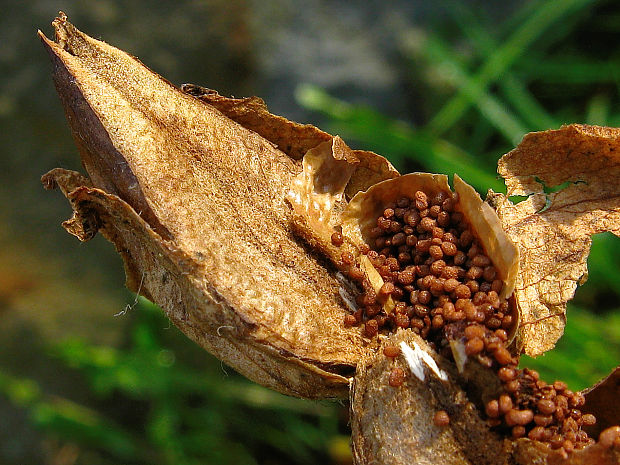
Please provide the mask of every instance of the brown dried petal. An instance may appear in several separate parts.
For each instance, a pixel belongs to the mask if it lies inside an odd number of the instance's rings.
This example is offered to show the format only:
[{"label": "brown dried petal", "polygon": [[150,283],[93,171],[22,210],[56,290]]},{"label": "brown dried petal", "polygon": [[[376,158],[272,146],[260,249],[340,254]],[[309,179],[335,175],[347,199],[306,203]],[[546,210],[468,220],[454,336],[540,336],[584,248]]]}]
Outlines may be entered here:
[{"label": "brown dried petal", "polygon": [[[556,130],[528,134],[517,148],[505,155],[499,162],[498,171],[506,180],[507,196],[492,193],[489,198],[495,207],[504,229],[518,247],[520,256],[519,274],[516,284],[515,297],[521,312],[521,324],[517,340],[518,347],[529,355],[536,356],[552,348],[563,332],[566,318],[566,302],[572,298],[578,284],[583,283],[587,277],[587,259],[593,234],[608,231],[620,236],[620,129],[571,124]],[[545,186],[556,187],[566,182],[571,184],[556,193],[544,194]],[[515,195],[531,196],[515,206],[508,198]]]},{"label": "brown dried petal", "polygon": [[81,33],[62,16],[55,21],[57,44],[40,35],[53,61],[55,82],[90,180],[79,187],[79,175],[56,170],[44,179],[47,186],[60,185],[76,212],[67,227],[83,240],[91,238],[98,229],[116,245],[126,264],[128,287],[141,293],[161,305],[173,321],[193,339],[250,378],[285,393],[305,397],[345,396],[352,370],[364,349],[359,328],[345,328],[342,322],[349,311],[340,295],[342,288],[334,272],[307,251],[290,229],[292,212],[284,200],[294,178],[301,172],[301,163],[274,148],[273,144],[222,115],[219,111],[182,92],[125,53]]}]

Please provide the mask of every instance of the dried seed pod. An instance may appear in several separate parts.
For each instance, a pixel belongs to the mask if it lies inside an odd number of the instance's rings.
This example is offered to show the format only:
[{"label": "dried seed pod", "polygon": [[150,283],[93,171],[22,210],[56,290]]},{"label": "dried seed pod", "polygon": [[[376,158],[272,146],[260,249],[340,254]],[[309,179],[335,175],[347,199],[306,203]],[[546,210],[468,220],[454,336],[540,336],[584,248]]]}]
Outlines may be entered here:
[{"label": "dried seed pod", "polygon": [[[253,130],[241,126],[211,106],[175,88],[132,57],[75,29],[62,15],[55,21],[56,43],[40,35],[54,65],[54,79],[90,179],[62,170],[51,171],[43,180],[47,187],[59,186],[71,201],[75,217],[64,226],[82,240],[88,240],[98,231],[115,244],[125,260],[128,287],[159,303],[173,322],[199,344],[253,380],[280,391],[302,397],[341,397],[348,392],[349,378],[364,349],[360,329],[342,324],[350,310],[340,295],[347,293],[335,273],[319,262],[292,233],[294,214],[284,200],[302,170],[302,163],[279,150]],[[311,181],[317,191],[333,184],[341,200],[345,191],[354,196],[357,189],[397,174],[381,156],[351,151],[341,141],[312,128],[279,121],[293,135],[286,146],[297,147],[311,139],[316,150],[303,162],[307,165],[319,164]],[[337,221],[338,212],[328,213],[342,204],[301,189],[299,193],[320,206],[308,216],[326,232],[316,244],[326,250],[336,250],[327,227]]]}]

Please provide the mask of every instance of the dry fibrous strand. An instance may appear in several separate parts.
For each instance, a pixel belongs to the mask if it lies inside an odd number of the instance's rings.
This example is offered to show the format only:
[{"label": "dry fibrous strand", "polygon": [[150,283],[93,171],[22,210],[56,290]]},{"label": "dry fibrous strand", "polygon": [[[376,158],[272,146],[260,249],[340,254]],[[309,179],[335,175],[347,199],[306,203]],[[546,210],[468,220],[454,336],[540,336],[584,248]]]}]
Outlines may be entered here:
[{"label": "dry fibrous strand", "polygon": [[[128,286],[161,305],[169,318],[191,338],[253,380],[284,393],[309,398],[342,397],[351,391],[355,444],[368,444],[389,430],[392,450],[404,451],[430,430],[437,432],[433,414],[443,410],[449,418],[438,443],[429,448],[427,457],[449,463],[504,463],[509,455],[519,464],[550,457],[595,457],[617,462],[617,410],[604,404],[617,395],[617,374],[585,394],[585,401],[560,382],[547,385],[533,372],[516,368],[519,352],[536,355],[549,349],[562,332],[565,304],[583,276],[590,235],[607,229],[619,235],[617,181],[620,131],[577,125],[526,137],[523,144],[499,163],[511,195],[535,195],[516,206],[500,194],[489,193],[485,203],[456,175],[453,181],[457,195],[451,193],[445,176],[428,174],[400,175],[382,156],[349,148],[342,139],[269,113],[260,98],[231,99],[197,86],[184,86],[185,94],[126,54],[77,30],[61,15],[55,22],[56,42],[41,37],[53,61],[55,82],[89,177],[57,168],[43,177],[46,188],[59,187],[69,200],[75,215],[63,226],[84,241],[100,232],[116,245],[125,262]],[[555,185],[579,177],[585,180],[542,201],[536,179]],[[409,353],[400,343],[413,344],[426,365],[417,367],[420,380],[403,361]],[[358,463],[373,463],[365,448],[353,451]],[[359,426],[363,419],[387,421],[371,431]],[[586,427],[600,442],[587,447]],[[579,176],[565,171],[572,162],[579,164]],[[378,379],[383,384],[368,397],[364,396]],[[565,234],[565,224],[577,225],[574,234]],[[384,350],[379,349],[385,338],[394,338]],[[561,177],[548,169],[558,165]]]}]

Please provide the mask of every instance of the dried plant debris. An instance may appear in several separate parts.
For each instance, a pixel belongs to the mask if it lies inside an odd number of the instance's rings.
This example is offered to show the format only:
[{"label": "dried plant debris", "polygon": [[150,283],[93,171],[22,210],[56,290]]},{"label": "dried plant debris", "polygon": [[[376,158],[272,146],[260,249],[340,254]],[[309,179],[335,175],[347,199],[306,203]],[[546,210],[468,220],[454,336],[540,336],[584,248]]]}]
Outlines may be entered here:
[{"label": "dried plant debris", "polygon": [[[515,297],[521,310],[522,322],[518,337],[518,345],[527,354],[536,356],[552,348],[563,332],[566,319],[566,302],[573,297],[577,286],[587,279],[587,259],[593,234],[608,231],[620,236],[620,129],[580,125],[570,125],[557,130],[528,134],[516,149],[505,155],[499,162],[498,171],[504,177],[508,189],[507,196],[493,195],[492,200],[506,232],[519,248],[521,272],[517,278]],[[525,200],[515,205],[508,199],[512,196],[530,196]],[[545,192],[552,188],[561,189],[554,192]]]},{"label": "dried plant debris", "polygon": [[[605,407],[620,394],[617,371],[591,390],[574,394],[560,381],[547,384],[533,371],[518,369],[519,353],[539,354],[552,347],[563,330],[565,304],[584,275],[591,234],[608,230],[620,235],[617,152],[619,131],[577,125],[527,136],[519,147],[502,158],[499,169],[508,186],[508,197],[490,192],[486,202],[455,174],[453,193],[445,175],[419,173],[400,176],[387,160],[375,153],[349,149],[342,139],[269,113],[262,99],[231,99],[192,84],[177,89],[129,55],[80,32],[61,15],[54,22],[56,41],[39,34],[53,61],[55,82],[88,176],[56,168],[42,178],[46,188],[60,187],[75,212],[63,226],[82,241],[100,232],[116,246],[124,261],[128,287],[156,302],[189,337],[251,379],[284,393],[309,398],[352,396],[353,453],[357,463],[552,464],[619,463],[620,445],[617,409]],[[516,206],[509,200],[512,195],[531,195]],[[552,194],[544,190],[566,182],[568,187]]]}]

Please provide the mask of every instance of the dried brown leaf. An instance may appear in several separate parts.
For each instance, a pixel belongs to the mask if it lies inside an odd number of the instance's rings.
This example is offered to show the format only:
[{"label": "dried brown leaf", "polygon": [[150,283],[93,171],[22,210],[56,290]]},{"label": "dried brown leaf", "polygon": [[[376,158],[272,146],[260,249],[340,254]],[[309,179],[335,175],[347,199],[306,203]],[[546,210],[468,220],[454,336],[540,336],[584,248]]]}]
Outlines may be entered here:
[{"label": "dried brown leaf", "polygon": [[[587,279],[587,258],[591,243],[591,235],[608,231],[620,236],[620,130],[593,126],[571,125],[557,130],[528,134],[517,148],[505,155],[499,162],[498,172],[506,179],[507,196],[495,195],[490,196],[506,232],[518,247],[520,255],[520,272],[517,278],[515,296],[521,312],[521,325],[517,339],[518,346],[528,355],[536,356],[552,348],[563,332],[566,319],[566,302],[572,298],[578,285]],[[553,187],[568,183],[568,187],[553,193],[545,194],[545,186]],[[516,195],[530,197],[515,205],[508,198]]]}]

